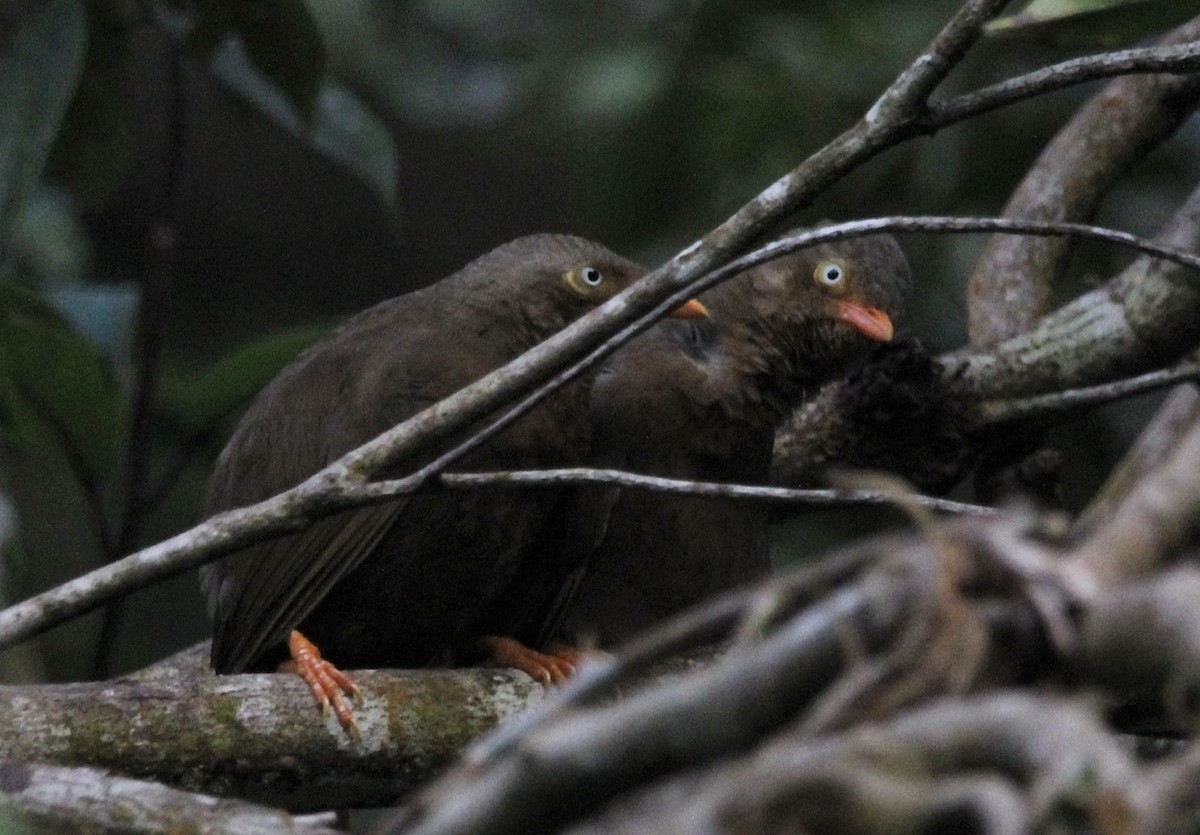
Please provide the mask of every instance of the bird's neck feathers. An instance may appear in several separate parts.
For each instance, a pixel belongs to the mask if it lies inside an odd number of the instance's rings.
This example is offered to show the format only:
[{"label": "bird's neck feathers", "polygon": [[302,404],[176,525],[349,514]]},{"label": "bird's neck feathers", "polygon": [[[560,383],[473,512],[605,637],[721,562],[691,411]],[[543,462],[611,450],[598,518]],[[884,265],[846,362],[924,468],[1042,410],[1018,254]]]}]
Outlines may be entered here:
[{"label": "bird's neck feathers", "polygon": [[579,316],[582,311],[569,300],[558,299],[555,287],[548,292],[544,284],[538,286],[532,281],[513,288],[512,292],[495,297],[487,304],[487,311],[494,319],[505,322],[504,337],[510,350],[521,353],[553,335]]},{"label": "bird's neck feathers", "polygon": [[[489,335],[490,343],[503,353],[515,355],[522,353],[561,329],[578,315],[579,311],[571,298],[563,299],[566,293],[542,276],[529,272],[520,280],[498,280],[494,271],[474,268],[474,263],[456,275],[454,285],[445,287],[448,297],[443,303],[443,309],[456,309],[461,314],[453,317],[459,321],[481,323],[503,323],[503,327],[488,328],[495,331]],[[468,340],[471,334],[462,334]]]},{"label": "bird's neck feathers", "polygon": [[763,420],[775,423],[790,411],[807,393],[820,385],[847,362],[854,349],[853,335],[830,320],[815,317],[795,304],[786,305],[774,304],[770,298],[758,296],[748,282],[731,282],[728,290],[710,304],[714,316],[715,356],[728,370],[720,376],[723,380],[721,404],[730,414],[751,422]]}]

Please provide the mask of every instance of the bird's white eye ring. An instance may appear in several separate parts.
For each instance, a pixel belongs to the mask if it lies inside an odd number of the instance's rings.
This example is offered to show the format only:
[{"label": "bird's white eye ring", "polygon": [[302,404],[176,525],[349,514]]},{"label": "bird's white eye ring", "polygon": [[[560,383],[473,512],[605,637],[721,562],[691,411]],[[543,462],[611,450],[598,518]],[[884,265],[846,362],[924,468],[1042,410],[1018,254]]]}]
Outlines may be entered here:
[{"label": "bird's white eye ring", "polygon": [[823,261],[816,268],[814,272],[814,278],[820,283],[829,287],[838,287],[844,282],[846,274],[846,270],[840,263],[833,261]]},{"label": "bird's white eye ring", "polygon": [[589,287],[597,287],[603,283],[604,277],[601,271],[594,267],[586,266],[579,269],[578,274],[580,279],[583,284]]}]

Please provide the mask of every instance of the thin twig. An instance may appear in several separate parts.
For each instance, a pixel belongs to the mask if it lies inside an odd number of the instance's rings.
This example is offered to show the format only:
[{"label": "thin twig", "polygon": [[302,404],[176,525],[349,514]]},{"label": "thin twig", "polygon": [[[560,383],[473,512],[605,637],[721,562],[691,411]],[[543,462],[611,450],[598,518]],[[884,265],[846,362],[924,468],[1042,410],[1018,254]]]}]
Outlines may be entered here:
[{"label": "thin twig", "polygon": [[[1080,238],[1104,241],[1193,269],[1200,269],[1200,255],[1184,250],[1159,244],[1152,240],[1126,232],[1105,227],[1073,222],[1050,222],[993,217],[894,216],[868,219],[831,225],[820,229],[820,241],[824,242],[882,232],[989,233]],[[802,240],[800,235],[788,235],[757,251],[755,255],[763,254],[754,264],[810,244],[814,241]]]},{"label": "thin twig", "polygon": [[979,427],[1091,408],[1120,399],[1157,390],[1187,381],[1200,379],[1200,364],[1194,358],[1179,364],[1133,377],[1104,384],[1012,400],[988,402],[980,405],[976,414]]},{"label": "thin twig", "polygon": [[[844,507],[862,505],[895,504],[895,496],[880,490],[840,489],[806,489],[694,481],[653,476],[611,469],[575,468],[558,469],[462,473],[441,473],[438,481],[446,487],[461,489],[520,487],[537,487],[600,484],[685,496],[712,497],[781,504],[800,504],[818,507]],[[980,516],[992,516],[996,512],[989,507],[923,495],[907,496],[919,506],[947,513]],[[386,487],[387,481],[366,486],[368,490]]]},{"label": "thin twig", "polygon": [[1095,80],[1120,76],[1155,73],[1184,74],[1200,71],[1200,42],[1179,45],[1138,48],[1082,57],[1062,62],[964,94],[931,104],[920,124],[931,131],[1030,98]]}]

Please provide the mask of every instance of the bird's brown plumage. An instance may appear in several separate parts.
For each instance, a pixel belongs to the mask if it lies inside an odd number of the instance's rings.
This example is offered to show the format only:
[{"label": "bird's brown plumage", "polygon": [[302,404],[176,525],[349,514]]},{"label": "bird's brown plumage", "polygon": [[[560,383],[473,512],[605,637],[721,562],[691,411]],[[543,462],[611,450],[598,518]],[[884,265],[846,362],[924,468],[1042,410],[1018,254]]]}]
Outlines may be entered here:
[{"label": "bird's brown plumage", "polygon": [[[642,276],[643,269],[597,244],[570,236],[536,235],[501,246],[431,287],[380,304],[351,318],[341,328],[302,354],[262,391],[242,419],[216,465],[204,504],[207,513],[256,502],[295,484],[338,457],[505,363]],[[233,554],[201,570],[214,623],[213,666],[222,673],[268,668],[285,657],[289,631],[298,627],[334,662],[344,667],[429,665],[449,661],[485,624],[503,627],[491,616],[532,541],[540,536],[555,502],[553,494],[482,492],[469,494],[426,494],[328,517],[301,531]],[[587,449],[586,386],[577,383],[562,390],[460,463],[461,468],[510,468],[581,464]]]},{"label": "bird's brown plumage", "polygon": [[[765,483],[769,475],[775,425],[806,392],[841,372],[870,341],[890,337],[890,318],[900,313],[912,285],[908,265],[897,243],[888,236],[874,236],[804,250],[754,268],[700,297],[713,317],[698,323],[663,322],[616,353],[598,375],[592,389],[593,451],[606,465],[675,478],[742,483]],[[566,641],[595,640],[605,648],[628,638],[656,621],[715,594],[769,572],[766,509],[760,504],[622,490],[615,496],[589,488],[576,492],[612,506],[606,529],[598,545],[575,544],[591,553],[557,630]],[[840,281],[828,283],[840,269]]]}]

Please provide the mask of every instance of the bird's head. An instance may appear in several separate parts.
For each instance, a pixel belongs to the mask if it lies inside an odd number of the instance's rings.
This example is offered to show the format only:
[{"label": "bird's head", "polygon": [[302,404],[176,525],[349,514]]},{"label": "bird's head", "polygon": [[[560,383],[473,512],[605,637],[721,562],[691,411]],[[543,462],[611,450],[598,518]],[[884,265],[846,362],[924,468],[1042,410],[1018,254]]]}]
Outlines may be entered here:
[{"label": "bird's head", "polygon": [[[621,292],[645,275],[645,270],[621,259],[591,258],[570,267],[561,274],[561,281],[568,291],[587,304],[597,306]],[[667,315],[671,319],[706,319],[709,311],[696,299],[691,299]]]},{"label": "bird's head", "polygon": [[[498,267],[497,274],[517,273],[527,277],[517,291],[529,317],[546,327],[557,320],[559,326],[603,304],[634,284],[647,273],[644,268],[596,243],[574,236],[550,234],[542,234],[520,238],[495,250],[489,256]],[[686,302],[667,316],[680,319],[707,318],[708,312],[700,302],[694,299]]]},{"label": "bird's head", "polygon": [[762,318],[777,322],[776,326],[816,328],[826,339],[834,341],[888,341],[894,336],[894,321],[902,312],[911,291],[911,273],[905,256],[892,236],[876,235],[808,248],[765,263],[748,271],[745,291],[737,294],[750,299]]}]

